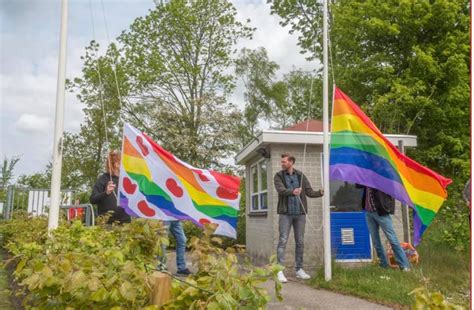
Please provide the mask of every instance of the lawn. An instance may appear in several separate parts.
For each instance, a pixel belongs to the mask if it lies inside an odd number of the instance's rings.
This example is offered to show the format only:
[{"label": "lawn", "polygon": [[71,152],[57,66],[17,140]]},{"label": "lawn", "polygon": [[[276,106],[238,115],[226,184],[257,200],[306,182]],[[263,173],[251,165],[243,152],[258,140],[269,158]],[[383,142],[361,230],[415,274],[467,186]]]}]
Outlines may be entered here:
[{"label": "lawn", "polygon": [[461,253],[450,249],[444,242],[425,238],[417,249],[420,255],[420,262],[418,266],[414,266],[409,273],[388,269],[380,268],[374,264],[354,268],[343,267],[339,264],[333,264],[333,279],[329,282],[324,282],[324,271],[320,269],[316,276],[311,282],[312,286],[357,296],[369,300],[393,306],[410,306],[414,301],[413,297],[408,295],[415,288],[426,286],[430,292],[439,291],[446,297],[449,302],[458,304],[468,308],[470,300],[470,258],[468,253]]}]

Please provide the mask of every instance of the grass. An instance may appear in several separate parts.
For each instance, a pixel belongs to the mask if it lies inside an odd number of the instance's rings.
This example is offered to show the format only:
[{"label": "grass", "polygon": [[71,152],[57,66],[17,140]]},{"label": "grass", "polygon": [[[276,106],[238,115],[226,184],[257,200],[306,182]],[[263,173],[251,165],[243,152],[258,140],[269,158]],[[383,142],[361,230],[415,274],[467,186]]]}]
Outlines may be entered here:
[{"label": "grass", "polygon": [[311,282],[312,286],[357,296],[372,301],[388,305],[405,307],[413,304],[414,298],[408,294],[416,288],[426,286],[430,292],[439,291],[446,297],[449,302],[469,307],[470,299],[470,259],[468,253],[462,253],[452,250],[444,243],[426,238],[417,249],[420,256],[420,263],[412,268],[412,271],[408,273],[390,269],[383,269],[374,264],[351,268],[343,267],[339,264],[333,264],[333,279],[329,282],[325,282],[323,269],[319,271],[317,276]]}]

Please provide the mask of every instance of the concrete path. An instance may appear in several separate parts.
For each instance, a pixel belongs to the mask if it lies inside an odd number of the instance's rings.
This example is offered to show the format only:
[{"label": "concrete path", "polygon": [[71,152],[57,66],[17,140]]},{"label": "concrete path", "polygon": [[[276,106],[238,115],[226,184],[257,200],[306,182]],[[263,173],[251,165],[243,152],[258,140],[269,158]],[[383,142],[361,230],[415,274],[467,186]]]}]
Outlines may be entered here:
[{"label": "concrete path", "polygon": [[[287,310],[298,310],[302,309],[313,310],[321,309],[348,310],[380,310],[391,309],[384,306],[372,303],[362,299],[345,295],[334,293],[329,291],[316,289],[304,284],[295,278],[291,277],[291,275],[287,275],[288,283],[283,284],[282,293],[284,300],[280,303],[274,298],[274,281],[268,281],[262,285],[269,293],[272,297],[271,301],[268,305],[268,309]],[[169,251],[167,255],[167,265],[170,272],[176,272],[176,257],[174,251]],[[190,262],[187,262],[188,267],[191,271],[195,271]]]},{"label": "concrete path", "polygon": [[354,310],[376,310],[391,309],[386,307],[366,301],[362,299],[345,295],[339,294],[324,290],[315,289],[296,280],[288,277],[289,282],[283,284],[282,293],[284,299],[282,302],[278,302],[274,297],[274,281],[269,281],[263,284],[272,297],[272,301],[268,305],[268,309],[294,310],[305,309],[311,310],[315,309]]}]

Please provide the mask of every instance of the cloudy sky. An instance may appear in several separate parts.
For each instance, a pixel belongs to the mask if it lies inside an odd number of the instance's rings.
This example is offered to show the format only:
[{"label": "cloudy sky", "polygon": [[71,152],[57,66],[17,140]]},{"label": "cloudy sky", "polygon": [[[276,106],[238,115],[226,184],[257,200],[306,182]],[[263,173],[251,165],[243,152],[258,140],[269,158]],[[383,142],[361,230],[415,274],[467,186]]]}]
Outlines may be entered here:
[{"label": "cloudy sky", "polygon": [[[0,0],[0,153],[1,157],[22,156],[15,170],[15,176],[42,171],[51,159],[53,138],[59,43],[60,0]],[[315,69],[316,64],[307,62],[299,52],[296,35],[289,35],[287,30],[278,25],[278,17],[270,15],[270,10],[266,0],[234,0],[240,20],[250,18],[253,26],[257,28],[253,40],[240,42],[239,47],[255,48],[261,46],[268,50],[269,57],[281,66],[280,75],[294,68]],[[80,57],[84,52],[84,48],[93,37],[89,0],[69,0],[68,42],[67,57],[67,78],[79,76],[82,64]],[[154,7],[154,0],[103,0],[109,35],[112,40],[130,25],[135,18],[146,15],[149,9]],[[82,107],[72,94],[66,94],[64,131],[77,132],[83,118]],[[107,40],[101,0],[91,0],[96,32],[96,39],[102,45],[106,45]],[[243,104],[242,87],[238,88],[232,99],[237,104]]]}]

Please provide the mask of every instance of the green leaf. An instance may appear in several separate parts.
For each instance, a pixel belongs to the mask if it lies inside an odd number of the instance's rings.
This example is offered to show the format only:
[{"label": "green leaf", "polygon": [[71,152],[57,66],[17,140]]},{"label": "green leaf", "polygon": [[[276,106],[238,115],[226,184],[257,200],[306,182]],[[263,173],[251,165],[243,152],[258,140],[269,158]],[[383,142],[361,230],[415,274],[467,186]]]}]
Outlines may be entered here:
[{"label": "green leaf", "polygon": [[53,273],[51,269],[47,266],[45,266],[42,270],[42,276],[48,278],[53,276]]},{"label": "green leaf", "polygon": [[25,259],[21,259],[16,267],[15,272],[18,273],[22,271],[26,264],[27,260]]},{"label": "green leaf", "polygon": [[99,302],[105,301],[107,298],[107,291],[104,289],[106,288],[101,288],[91,294],[90,298],[92,301]]},{"label": "green leaf", "polygon": [[120,287],[120,293],[126,300],[134,302],[136,298],[136,292],[130,282],[126,281],[122,283],[122,284]]},{"label": "green leaf", "polygon": [[239,294],[239,298],[242,300],[246,300],[252,293],[247,287],[242,287],[241,289],[240,287]]},{"label": "green leaf", "polygon": [[430,297],[433,304],[434,302],[434,305],[438,305],[438,306],[443,304],[444,302],[444,297],[441,293],[437,292],[433,293],[432,292]]},{"label": "green leaf", "polygon": [[214,302],[210,302],[207,306],[207,309],[210,310],[220,310],[221,308],[218,303]]}]

